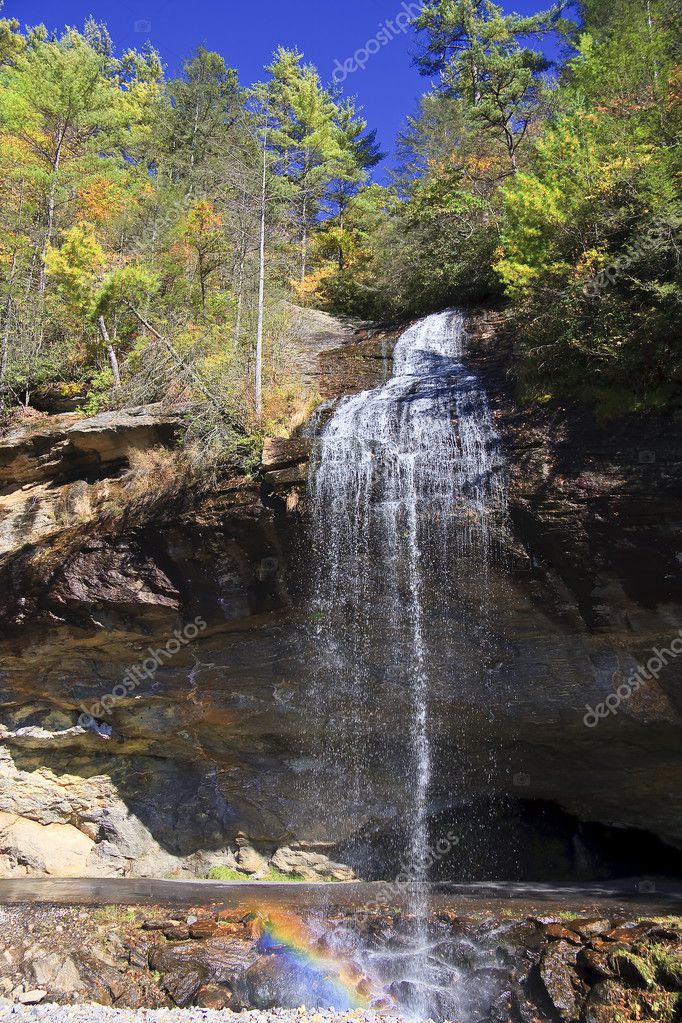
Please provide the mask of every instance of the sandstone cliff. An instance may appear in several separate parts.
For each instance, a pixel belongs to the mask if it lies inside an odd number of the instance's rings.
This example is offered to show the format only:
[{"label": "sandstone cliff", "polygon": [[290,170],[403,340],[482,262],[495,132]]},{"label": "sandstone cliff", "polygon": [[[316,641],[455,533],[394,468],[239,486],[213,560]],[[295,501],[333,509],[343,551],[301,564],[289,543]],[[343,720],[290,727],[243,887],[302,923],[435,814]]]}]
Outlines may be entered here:
[{"label": "sandstone cliff", "polygon": [[[394,761],[387,760],[380,805],[368,806],[366,819],[326,832],[319,819],[319,800],[333,802],[345,778],[320,778],[317,754],[326,737],[311,724],[309,674],[314,644],[303,598],[310,552],[306,540],[306,482],[312,437],[267,443],[261,478],[226,473],[216,486],[165,489],[152,478],[146,496],[130,499],[127,476],[132,451],[173,447],[180,416],[152,406],[84,419],[68,414],[16,423],[0,440],[0,865],[2,874],[204,874],[216,862],[258,874],[269,860],[310,877],[332,871],[326,856],[386,871],[379,854],[401,805],[400,742],[404,708],[387,700],[386,727],[396,734]],[[514,828],[514,850],[488,851],[487,871],[555,874],[592,873],[615,828],[629,828],[627,844],[643,848],[654,865],[660,841],[682,849],[682,804],[679,754],[682,659],[671,658],[651,680],[595,727],[585,725],[586,704],[597,706],[658,648],[669,648],[682,626],[682,458],[677,421],[659,415],[601,424],[573,408],[526,412],[517,405],[507,370],[510,338],[504,324],[490,314],[473,318],[471,359],[484,377],[509,459],[511,533],[485,594],[495,653],[453,692],[446,665],[434,703],[441,760],[433,811],[475,831],[485,807],[503,807]],[[390,373],[391,333],[352,340],[327,325],[315,380],[326,398],[371,385]],[[159,663],[103,715],[86,716],[136,668],[155,656]],[[452,871],[465,877],[477,843],[472,839]],[[185,645],[183,629],[200,620],[199,637]],[[543,860],[530,836],[547,836]],[[541,821],[566,813],[553,833]],[[177,634],[177,652],[164,653]]]}]

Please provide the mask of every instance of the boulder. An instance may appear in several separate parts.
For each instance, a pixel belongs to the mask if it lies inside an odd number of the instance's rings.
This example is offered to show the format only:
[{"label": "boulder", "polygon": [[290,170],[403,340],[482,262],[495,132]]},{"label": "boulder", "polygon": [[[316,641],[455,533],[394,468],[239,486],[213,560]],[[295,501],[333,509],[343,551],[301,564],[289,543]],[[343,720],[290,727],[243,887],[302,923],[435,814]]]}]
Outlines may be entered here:
[{"label": "boulder", "polygon": [[606,932],[604,936],[607,941],[614,942],[619,944],[632,945],[642,938],[646,937],[652,924],[642,923],[631,923],[616,927]]},{"label": "boulder", "polygon": [[65,994],[69,994],[83,990],[85,986],[81,978],[75,963],[71,958],[67,958],[62,964],[53,981],[51,987],[53,991]]},{"label": "boulder", "polygon": [[603,935],[611,929],[611,925],[609,920],[605,918],[591,918],[587,919],[579,918],[565,921],[565,926],[572,931],[578,934],[582,938],[586,940],[599,935]]},{"label": "boulder", "polygon": [[293,964],[284,957],[272,955],[262,957],[247,970],[237,989],[247,1004],[253,1008],[266,1010],[278,1007],[294,1009],[302,1005],[312,1008],[317,1007],[347,1009],[351,1007],[352,999],[342,996],[338,986],[331,977],[328,979],[320,975],[319,971],[307,970],[304,965]]},{"label": "boulder", "polygon": [[132,451],[139,451],[171,443],[180,428],[182,416],[158,404],[101,413],[86,419],[74,413],[23,421],[0,438],[0,488],[15,489],[23,485],[61,478],[71,480],[109,471],[126,463]]},{"label": "boulder", "polygon": [[87,862],[94,845],[93,841],[70,824],[42,824],[36,821],[0,811],[0,853],[9,857],[10,862],[16,864],[12,872],[21,871],[22,866],[30,867],[32,871],[60,877],[81,877],[87,873]]},{"label": "boulder", "polygon": [[212,937],[219,933],[222,929],[220,925],[213,919],[205,919],[189,925],[189,935],[192,939],[201,940]]},{"label": "boulder", "polygon": [[272,858],[271,863],[273,867],[285,874],[302,876],[305,881],[333,880],[338,881],[353,881],[356,877],[354,871],[346,865],[334,862],[326,855],[318,852],[286,846],[278,849]]},{"label": "boulder", "polygon": [[162,988],[169,994],[176,1006],[183,1008],[193,1005],[198,992],[206,978],[203,971],[192,969],[188,970],[175,970],[164,974],[160,983]]},{"label": "boulder", "polygon": [[551,941],[564,941],[576,945],[581,945],[582,941],[580,935],[566,926],[558,923],[541,925],[542,932],[547,939]]},{"label": "boulder", "polygon": [[550,946],[543,956],[540,965],[539,972],[546,994],[560,1019],[565,1023],[570,1023],[578,1018],[578,1005],[574,983],[574,969],[577,957],[577,949],[562,940]]},{"label": "boulder", "polygon": [[579,951],[576,963],[578,968],[592,980],[596,978],[600,980],[610,978],[614,978],[616,975],[610,963],[608,955],[602,952],[587,948],[583,948]]},{"label": "boulder", "polygon": [[237,941],[233,939],[216,937],[205,941],[194,941],[156,945],[149,950],[149,966],[163,974],[170,973],[178,975],[191,972],[201,973],[205,980],[215,983],[223,983],[232,984],[257,958],[255,944],[248,941]]},{"label": "boulder", "polygon": [[21,992],[20,992],[17,997],[18,1002],[23,1005],[36,1005],[42,1002],[47,996],[47,991],[42,989],[33,989]]},{"label": "boulder", "polygon": [[71,958],[55,953],[32,959],[28,964],[24,963],[27,975],[31,982],[38,988],[45,988],[52,992],[66,994],[83,990],[85,986],[80,976],[77,966]]},{"label": "boulder", "polygon": [[627,991],[614,980],[605,980],[594,985],[590,990],[583,1009],[582,1023],[613,1023],[618,1016],[623,1014],[623,1007],[627,1002]]},{"label": "boulder", "polygon": [[238,850],[235,859],[238,869],[243,872],[249,874],[256,874],[264,872],[267,867],[267,859],[243,839],[239,837],[237,838]]},{"label": "boulder", "polygon": [[206,984],[201,986],[196,996],[195,1001],[196,1006],[202,1008],[211,1009],[215,1011],[228,1009],[234,1011],[239,1011],[241,1004],[232,991],[228,986],[224,986],[212,984]]},{"label": "boulder", "polygon": [[655,986],[656,976],[655,970],[647,960],[629,950],[619,950],[610,957],[610,963],[616,976],[632,986],[645,989]]},{"label": "boulder", "polygon": [[307,462],[310,457],[312,449],[312,442],[309,438],[295,437],[290,439],[278,438],[269,438],[265,440],[262,458],[263,469],[267,472],[294,466]]}]

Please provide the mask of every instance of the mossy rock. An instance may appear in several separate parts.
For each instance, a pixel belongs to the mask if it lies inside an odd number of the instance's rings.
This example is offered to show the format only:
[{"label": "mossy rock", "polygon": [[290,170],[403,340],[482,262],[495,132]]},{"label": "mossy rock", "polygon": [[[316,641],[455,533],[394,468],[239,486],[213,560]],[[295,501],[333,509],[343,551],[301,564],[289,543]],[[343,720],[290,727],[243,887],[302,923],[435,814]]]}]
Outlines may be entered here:
[{"label": "mossy rock", "polygon": [[634,986],[642,988],[653,988],[656,984],[656,970],[651,962],[633,952],[625,950],[619,950],[612,955],[610,961],[611,966],[617,976]]},{"label": "mossy rock", "polygon": [[658,983],[669,990],[682,991],[682,951],[678,948],[671,948],[665,945],[656,945],[651,948],[650,957],[655,969],[656,976]]}]

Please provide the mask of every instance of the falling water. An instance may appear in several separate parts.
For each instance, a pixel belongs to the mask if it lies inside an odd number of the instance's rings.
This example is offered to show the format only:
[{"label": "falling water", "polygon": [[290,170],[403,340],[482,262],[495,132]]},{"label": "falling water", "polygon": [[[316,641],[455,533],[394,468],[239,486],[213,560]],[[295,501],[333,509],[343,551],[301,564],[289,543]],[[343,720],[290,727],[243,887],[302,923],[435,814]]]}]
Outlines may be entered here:
[{"label": "falling water", "polygon": [[453,611],[453,574],[486,571],[494,520],[503,515],[505,498],[504,471],[489,404],[477,376],[464,366],[465,326],[462,313],[451,311],[426,317],[402,334],[394,351],[394,376],[378,388],[342,400],[322,432],[318,461],[311,481],[316,571],[314,603],[320,653],[316,702],[327,712],[325,746],[330,772],[345,779],[335,802],[335,812],[359,825],[373,817],[374,779],[387,770],[387,740],[382,721],[387,699],[404,709],[405,731],[402,759],[405,819],[409,837],[404,860],[415,880],[426,880],[425,854],[429,846],[428,820],[434,761],[430,705],[435,646],[443,650],[443,632],[459,619]]}]

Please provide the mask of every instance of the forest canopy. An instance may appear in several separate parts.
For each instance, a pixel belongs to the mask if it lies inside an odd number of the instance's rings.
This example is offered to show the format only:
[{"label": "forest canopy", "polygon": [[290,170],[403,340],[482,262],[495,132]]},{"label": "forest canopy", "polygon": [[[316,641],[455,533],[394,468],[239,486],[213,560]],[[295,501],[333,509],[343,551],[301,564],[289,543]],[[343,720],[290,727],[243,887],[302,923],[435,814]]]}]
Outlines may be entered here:
[{"label": "forest canopy", "polygon": [[289,303],[310,304],[353,318],[398,321],[454,304],[504,307],[515,326],[514,371],[526,402],[580,401],[611,415],[679,404],[682,398],[680,251],[682,91],[680,23],[675,0],[583,0],[577,9],[557,5],[527,17],[508,13],[490,0],[428,0],[414,25],[426,91],[400,138],[400,164],[385,187],[370,178],[382,155],[356,103],[323,83],[318,71],[297,52],[278,49],[259,83],[247,88],[220,55],[202,48],[187,58],[180,75],[170,78],[153,47],[118,54],[105,26],[90,19],[81,30],[23,29],[12,19],[0,20],[0,407],[28,406],[47,390],[81,396],[83,413],[174,398],[187,404],[192,429],[217,450],[228,450],[243,437],[283,428],[301,401],[287,341]]},{"label": "forest canopy", "polygon": [[187,401],[208,434],[217,431],[217,443],[275,425],[297,404],[297,386],[286,360],[286,301],[304,291],[310,240],[322,215],[331,216],[367,182],[367,171],[379,157],[373,137],[351,102],[340,100],[323,87],[317,71],[296,52],[279,49],[258,86],[245,89],[220,55],[201,49],[188,58],[178,79],[166,78],[160,56],[151,48],[117,55],[105,26],[89,20],[83,30],[51,35],[41,27],[22,33],[15,20],[0,23],[0,257],[2,297],[0,308],[0,389],[3,405],[28,404],[46,388],[57,384],[65,396],[86,390],[85,412],[176,397]]},{"label": "forest canopy", "polygon": [[429,0],[415,24],[421,44],[418,65],[433,81],[401,139],[402,165],[391,188],[369,187],[355,196],[340,221],[326,223],[316,240],[318,292],[331,307],[370,317],[402,317],[462,303],[502,304],[512,317],[515,336],[515,372],[527,401],[577,400],[612,414],[677,404],[682,400],[681,318],[682,130],[682,27],[677,0],[584,0],[577,8],[558,5],[527,18],[508,13],[490,0]]}]

